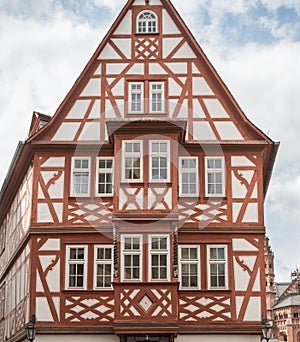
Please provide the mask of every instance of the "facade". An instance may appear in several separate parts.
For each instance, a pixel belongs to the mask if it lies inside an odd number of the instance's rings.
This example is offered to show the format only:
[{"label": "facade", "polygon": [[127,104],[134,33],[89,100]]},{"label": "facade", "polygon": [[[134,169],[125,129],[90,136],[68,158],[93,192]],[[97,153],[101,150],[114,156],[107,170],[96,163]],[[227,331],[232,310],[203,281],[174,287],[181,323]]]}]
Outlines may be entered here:
[{"label": "facade", "polygon": [[266,303],[264,253],[264,200],[278,146],[248,120],[212,66],[169,0],[129,0],[80,76],[52,118],[35,112],[28,139],[19,145],[0,195],[1,252],[0,267],[0,341],[25,341],[24,327],[33,313],[37,316],[37,341],[124,341],[257,342],[261,340],[261,315],[267,312]]},{"label": "facade", "polygon": [[275,329],[274,330],[274,337],[278,338],[279,341],[298,342],[300,341],[300,273],[298,269],[292,273],[292,278],[290,282],[284,283],[276,283],[276,301],[273,307],[273,317]]}]

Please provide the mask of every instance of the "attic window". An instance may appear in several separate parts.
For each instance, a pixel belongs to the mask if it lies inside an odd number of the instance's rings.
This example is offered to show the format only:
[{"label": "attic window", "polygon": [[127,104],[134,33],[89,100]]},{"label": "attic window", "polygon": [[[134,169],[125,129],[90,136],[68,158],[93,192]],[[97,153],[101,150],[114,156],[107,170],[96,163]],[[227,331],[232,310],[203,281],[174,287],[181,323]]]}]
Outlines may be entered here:
[{"label": "attic window", "polygon": [[158,32],[157,15],[150,11],[144,11],[140,13],[137,18],[137,32],[140,33],[154,33]]}]

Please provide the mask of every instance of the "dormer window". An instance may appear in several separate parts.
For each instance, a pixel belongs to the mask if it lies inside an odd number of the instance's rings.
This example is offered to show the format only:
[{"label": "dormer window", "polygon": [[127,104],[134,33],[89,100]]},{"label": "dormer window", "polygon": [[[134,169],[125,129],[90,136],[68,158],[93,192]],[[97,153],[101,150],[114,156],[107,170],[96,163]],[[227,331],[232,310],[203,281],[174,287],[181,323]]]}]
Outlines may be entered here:
[{"label": "dormer window", "polygon": [[138,15],[137,20],[137,32],[140,33],[154,33],[158,32],[158,29],[157,18],[156,14],[150,11],[144,11]]}]

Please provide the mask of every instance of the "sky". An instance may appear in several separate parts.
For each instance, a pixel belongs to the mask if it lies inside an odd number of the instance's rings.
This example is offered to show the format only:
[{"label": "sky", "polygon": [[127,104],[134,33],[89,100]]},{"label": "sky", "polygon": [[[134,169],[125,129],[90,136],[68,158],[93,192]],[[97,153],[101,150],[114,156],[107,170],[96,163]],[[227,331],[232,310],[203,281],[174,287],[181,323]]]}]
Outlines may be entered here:
[{"label": "sky", "polygon": [[[171,0],[213,65],[249,119],[273,139],[281,143],[266,201],[266,228],[275,256],[276,282],[289,281],[291,272],[300,264],[300,67],[300,0]],[[27,137],[33,111],[53,115],[94,52],[125,3],[124,0],[0,0],[0,181],[2,185],[19,140],[24,141]]]}]

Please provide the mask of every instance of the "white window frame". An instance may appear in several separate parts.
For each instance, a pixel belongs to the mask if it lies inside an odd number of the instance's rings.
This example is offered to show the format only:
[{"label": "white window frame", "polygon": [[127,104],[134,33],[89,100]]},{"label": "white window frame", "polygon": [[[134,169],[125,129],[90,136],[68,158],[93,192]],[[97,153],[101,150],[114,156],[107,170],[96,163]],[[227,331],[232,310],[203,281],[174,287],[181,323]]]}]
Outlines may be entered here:
[{"label": "white window frame", "polygon": [[[143,269],[143,235],[141,234],[122,234],[121,237],[121,277],[122,281],[127,282],[140,282],[142,281]],[[130,279],[126,279],[125,276],[125,256],[127,255],[138,255],[139,257],[139,278]],[[131,239],[138,238],[139,240],[139,249],[137,250],[133,249],[129,250],[125,250],[125,239],[128,238],[133,238]]]},{"label": "white window frame", "polygon": [[[150,113],[160,113],[158,114],[164,113],[165,110],[164,105],[165,107],[165,93],[164,89],[165,85],[164,82],[149,81],[149,91],[150,95],[149,104],[149,109]],[[161,110],[153,110],[153,106],[155,103],[156,107],[160,102],[161,104]],[[161,99],[160,101],[156,100],[158,99],[154,100],[154,95],[158,95],[161,94]],[[161,86],[161,89],[153,89],[153,86]]]},{"label": "white window frame", "polygon": [[[159,282],[170,281],[170,236],[166,234],[149,234],[148,237],[148,280],[152,282]],[[162,278],[152,279],[152,256],[154,255],[158,255],[158,256],[162,255],[166,255],[166,260],[167,262],[166,269],[167,267],[166,278]],[[167,240],[167,244],[166,249],[152,249],[152,238],[166,238]]]},{"label": "white window frame", "polygon": [[[97,266],[100,265],[110,265],[111,269],[111,276],[110,274],[111,284],[113,280],[113,246],[111,245],[95,245],[94,248],[94,289],[99,290],[97,289],[106,290],[111,290],[112,288],[112,284],[109,286],[97,286]],[[109,249],[111,252],[111,258],[109,259],[103,258],[105,259],[99,259],[97,258],[98,252],[97,254],[98,249]]]},{"label": "white window frame", "polygon": [[[180,289],[185,290],[197,290],[201,289],[201,285],[200,260],[200,246],[198,245],[180,245],[179,248],[179,273],[180,285]],[[183,286],[182,282],[182,278],[183,274],[182,268],[184,264],[195,265],[197,266],[197,286]],[[182,250],[186,248],[191,249],[193,249],[192,248],[197,250],[197,259],[183,259],[182,254]],[[190,271],[189,269],[189,277],[191,276]]]},{"label": "white window frame", "polygon": [[[179,157],[179,196],[184,197],[198,197],[199,195],[199,176],[198,161],[198,157],[194,157],[191,156],[187,157]],[[183,173],[186,173],[190,175],[190,174],[195,173],[195,177],[196,181],[195,185],[196,187],[196,192],[194,193],[183,193]],[[196,162],[195,168],[183,168],[182,161],[184,160],[195,160]],[[190,186],[190,183],[187,184]]]},{"label": "white window frame", "polygon": [[[137,21],[136,32],[139,33],[145,33],[143,34],[150,33],[157,33],[158,31],[158,20],[157,16],[153,11],[149,10],[144,10],[137,15]],[[145,23],[145,25],[142,25],[142,27],[146,26],[146,31],[140,30],[140,26],[139,23]],[[151,18],[147,17],[149,18],[141,17],[145,14],[148,14],[149,12],[151,16],[152,15],[155,16]],[[151,23],[155,22],[155,31],[152,30],[153,25],[149,25],[150,21]]]},{"label": "white window frame", "polygon": [[[216,156],[214,157],[205,157],[205,196],[208,197],[224,197],[225,195],[225,162],[224,157]],[[218,173],[222,173],[222,189],[221,193],[209,193],[208,179],[208,175],[211,173],[215,173],[214,174]],[[221,168],[208,168],[208,162],[211,160],[220,160],[221,162]]]},{"label": "white window frame", "polygon": [[[143,179],[143,142],[140,140],[123,140],[122,143],[122,181],[125,182],[141,182]],[[126,179],[125,165],[126,157],[137,158],[141,159],[140,160],[140,178],[138,179]],[[138,152],[127,152],[125,151],[125,147],[127,143],[139,143],[140,145],[140,151]]]},{"label": "white window frame", "polygon": [[[91,167],[91,158],[89,157],[72,157],[72,161],[71,180],[71,196],[89,197],[90,195],[90,187]],[[87,187],[87,191],[86,193],[82,192],[76,193],[75,190],[74,186],[75,176],[74,178],[75,173],[88,173],[88,180]],[[88,161],[88,167],[87,169],[79,168],[75,168],[75,164],[76,160],[87,161]]]},{"label": "white window frame", "polygon": [[[128,82],[128,106],[129,104],[128,113],[131,114],[140,114],[144,113],[144,82]],[[133,101],[133,95],[140,95],[140,107],[141,107],[140,110],[135,109],[133,108],[133,104],[135,104],[139,103],[138,101]],[[141,86],[141,88],[140,90],[136,89],[132,89],[133,87],[134,86]]]},{"label": "white window frame", "polygon": [[[149,143],[150,144],[149,149],[150,155],[149,168],[150,166],[149,172],[149,176],[150,182],[162,182],[160,183],[170,182],[170,141],[168,140],[150,140]],[[167,160],[167,178],[165,179],[157,179],[151,177],[153,177],[152,173],[153,165],[153,158],[166,158]],[[153,144],[155,144],[156,143],[160,144],[162,143],[166,143],[167,145],[167,151],[165,152],[153,152]],[[160,171],[160,166],[158,168]]]},{"label": "white window frame", "polygon": [[[96,178],[97,176],[96,183],[96,193],[98,196],[105,197],[110,197],[113,195],[114,189],[114,158],[112,157],[98,157],[96,163],[97,161],[96,168]],[[112,189],[111,192],[107,192],[103,193],[99,192],[99,174],[105,174],[105,183],[103,183],[106,189],[107,184],[109,184],[107,181],[106,176],[107,174],[111,174],[112,183],[111,184]],[[105,161],[105,164],[107,164],[107,161],[112,161],[112,167],[110,168],[104,167],[106,168],[100,168],[99,166],[99,162],[101,161]]]},{"label": "white window frame", "polygon": [[[65,288],[69,290],[86,290],[87,288],[87,274],[88,254],[88,249],[87,245],[70,245],[66,246],[66,273],[65,284]],[[73,264],[83,265],[83,286],[70,286],[69,283],[70,271],[70,267],[68,266],[72,265]],[[72,248],[83,248],[84,250],[84,259],[70,259],[70,252]]]},{"label": "white window frame", "polygon": [[[207,248],[207,252],[208,272],[208,285],[209,289],[218,290],[227,290],[228,288],[228,256],[227,245],[208,245]],[[212,274],[211,265],[222,264],[224,265],[224,277],[225,277],[224,281],[225,285],[223,286],[213,286],[211,283],[211,272]],[[213,248],[220,249],[224,249],[224,259],[211,259],[210,256],[210,250]],[[217,274],[218,278],[219,274]]]}]

